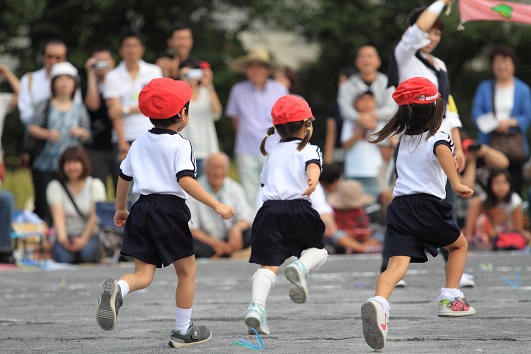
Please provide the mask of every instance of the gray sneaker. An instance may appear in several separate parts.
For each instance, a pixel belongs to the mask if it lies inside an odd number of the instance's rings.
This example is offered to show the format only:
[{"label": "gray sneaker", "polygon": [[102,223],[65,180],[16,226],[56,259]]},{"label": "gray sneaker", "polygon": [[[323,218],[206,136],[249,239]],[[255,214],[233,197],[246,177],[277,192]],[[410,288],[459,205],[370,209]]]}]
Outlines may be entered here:
[{"label": "gray sneaker", "polygon": [[103,283],[99,300],[96,319],[99,326],[104,330],[111,330],[115,328],[119,309],[123,304],[123,300],[120,287],[113,279],[106,279]]},{"label": "gray sneaker", "polygon": [[192,322],[190,322],[190,326],[187,332],[183,334],[176,330],[172,330],[170,339],[169,343],[168,343],[170,347],[177,348],[186,347],[198,344],[209,341],[212,336],[212,332],[205,326],[194,326]]},{"label": "gray sneaker", "polygon": [[299,304],[305,303],[308,296],[308,289],[306,280],[308,273],[305,267],[300,260],[298,260],[291,264],[286,267],[284,273],[286,278],[292,285],[289,289],[289,295],[292,301]]}]

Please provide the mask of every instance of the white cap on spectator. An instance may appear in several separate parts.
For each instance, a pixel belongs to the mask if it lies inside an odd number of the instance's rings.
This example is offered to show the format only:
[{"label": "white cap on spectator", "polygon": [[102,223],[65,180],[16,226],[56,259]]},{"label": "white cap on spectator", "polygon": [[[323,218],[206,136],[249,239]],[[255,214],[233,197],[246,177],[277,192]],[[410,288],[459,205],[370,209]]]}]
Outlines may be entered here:
[{"label": "white cap on spectator", "polygon": [[69,62],[60,62],[62,63],[57,63],[53,65],[50,75],[50,79],[53,79],[58,76],[63,75],[67,75],[72,77],[77,80],[78,76],[78,71],[75,66],[74,66]]}]

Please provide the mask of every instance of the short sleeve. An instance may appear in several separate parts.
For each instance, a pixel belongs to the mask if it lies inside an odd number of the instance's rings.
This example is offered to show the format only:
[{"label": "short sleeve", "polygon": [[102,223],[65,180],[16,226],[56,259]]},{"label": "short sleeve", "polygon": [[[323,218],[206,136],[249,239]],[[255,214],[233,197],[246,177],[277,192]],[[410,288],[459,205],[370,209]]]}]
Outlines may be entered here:
[{"label": "short sleeve", "polygon": [[351,138],[352,138],[353,134],[354,124],[353,122],[345,120],[343,123],[340,140],[343,143]]},{"label": "short sleeve", "polygon": [[513,192],[511,198],[509,209],[511,214],[517,207],[521,205],[523,201],[522,200],[520,196],[517,193]]},{"label": "short sleeve", "polygon": [[130,154],[127,154],[126,158],[121,162],[120,167],[120,177],[125,180],[130,181],[133,179],[133,173],[131,165],[130,156]]},{"label": "short sleeve", "polygon": [[94,203],[106,201],[106,190],[104,184],[100,179],[96,178],[92,178],[91,182],[92,184],[92,189],[91,194],[92,192],[91,198]]},{"label": "short sleeve", "polygon": [[48,185],[46,189],[46,193],[47,201],[48,205],[52,206],[53,205],[64,205],[64,198],[65,196],[64,189],[61,185],[59,181],[55,180],[52,180]]},{"label": "short sleeve", "polygon": [[104,98],[107,99],[118,97],[120,97],[120,85],[121,83],[117,79],[116,72],[112,71],[107,74],[104,85],[103,94]]},{"label": "short sleeve", "polygon": [[229,117],[234,118],[240,117],[240,112],[238,108],[237,95],[236,90],[237,92],[237,86],[236,86],[231,89],[227,103],[227,106],[225,111],[225,115]]},{"label": "short sleeve", "polygon": [[447,132],[438,131],[431,139],[430,149],[433,153],[433,158],[437,160],[436,149],[439,145],[447,145],[450,150],[453,154],[454,148],[454,144],[451,138],[450,134],[446,133]]},{"label": "short sleeve", "polygon": [[195,178],[197,170],[196,167],[196,161],[195,156],[191,142],[184,138],[180,144],[179,151],[177,155],[176,167],[175,174],[178,181],[181,177],[188,176]]},{"label": "short sleeve", "polygon": [[309,164],[315,163],[316,164],[321,168],[322,168],[322,155],[321,151],[319,147],[314,145],[308,144],[305,149],[304,151],[305,153],[304,157],[305,163],[305,167],[307,168]]}]

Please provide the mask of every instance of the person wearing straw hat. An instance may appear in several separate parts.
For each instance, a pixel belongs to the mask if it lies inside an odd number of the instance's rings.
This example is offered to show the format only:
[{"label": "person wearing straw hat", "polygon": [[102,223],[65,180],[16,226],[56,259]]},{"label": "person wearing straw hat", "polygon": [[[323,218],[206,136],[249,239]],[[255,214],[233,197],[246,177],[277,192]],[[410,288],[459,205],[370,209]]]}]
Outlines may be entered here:
[{"label": "person wearing straw hat", "polygon": [[[236,139],[234,151],[239,172],[239,179],[248,199],[249,205],[255,206],[259,183],[259,177],[266,158],[261,155],[259,147],[264,135],[271,123],[271,109],[278,98],[289,93],[285,86],[271,79],[270,75],[276,65],[267,51],[260,49],[256,49],[244,56],[235,59],[231,64],[231,69],[238,73],[246,75],[247,79],[233,86],[230,93],[225,114],[232,119]],[[271,143],[277,142],[279,139],[269,139],[268,143],[269,149]]]},{"label": "person wearing straw hat", "polygon": [[334,217],[338,230],[332,237],[331,243],[336,249],[343,250],[348,253],[369,253],[380,252],[382,241],[372,237],[372,230],[368,228],[370,222],[369,217],[363,208],[375,202],[375,198],[373,195],[364,193],[362,184],[354,180],[341,180],[338,185],[337,189],[328,196],[327,201],[333,209]]}]

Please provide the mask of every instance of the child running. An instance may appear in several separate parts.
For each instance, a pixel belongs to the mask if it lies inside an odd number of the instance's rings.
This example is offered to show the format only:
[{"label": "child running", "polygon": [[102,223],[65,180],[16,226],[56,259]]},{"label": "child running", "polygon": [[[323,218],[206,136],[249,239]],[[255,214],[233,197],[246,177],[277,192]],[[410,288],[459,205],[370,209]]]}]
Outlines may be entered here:
[{"label": "child running", "polygon": [[[306,279],[310,270],[325,263],[328,254],[325,249],[324,236],[325,225],[321,220],[319,213],[312,208],[310,196],[317,186],[321,172],[322,156],[319,148],[309,143],[312,133],[313,114],[307,102],[296,95],[287,95],[279,98],[275,103],[271,112],[274,127],[269,128],[260,148],[262,153],[267,159],[260,176],[263,194],[263,205],[258,211],[252,226],[252,250],[249,262],[262,265],[253,275],[252,298],[245,319],[249,334],[253,334],[252,327],[262,334],[270,334],[266,318],[265,306],[267,297],[275,282],[280,265],[292,255],[300,258],[285,268],[284,275],[292,285],[289,290],[289,296],[293,302],[301,304],[307,301],[308,291]],[[265,144],[268,137],[274,134],[275,128],[281,138],[280,142],[274,146],[268,155],[265,149]]]},{"label": "child running", "polygon": [[377,143],[399,133],[405,132],[401,139],[396,164],[398,177],[393,192],[394,198],[387,210],[386,222],[389,235],[388,243],[389,261],[388,267],[379,277],[375,293],[361,308],[363,332],[367,344],[374,349],[380,349],[384,347],[388,330],[388,322],[390,306],[388,300],[395,286],[404,276],[410,262],[422,263],[427,261],[426,250],[434,257],[438,254],[437,247],[445,247],[450,253],[446,269],[446,284],[437,299],[439,316],[467,316],[477,313],[458,288],[465,265],[468,246],[466,239],[451,216],[452,206],[442,201],[445,197],[445,185],[448,178],[454,192],[465,198],[472,197],[473,191],[460,182],[457,172],[457,162],[453,156],[453,143],[448,133],[439,130],[446,105],[435,85],[426,78],[415,77],[402,82],[393,94],[393,98],[399,106],[398,112],[375,136],[373,143]]},{"label": "child running", "polygon": [[[182,81],[163,78],[151,80],[139,93],[139,109],[145,116],[149,117],[154,127],[136,140],[121,164],[121,170],[116,193],[116,210],[114,221],[116,226],[125,226],[122,254],[135,258],[135,273],[123,275],[118,281],[108,279],[103,282],[97,312],[97,323],[104,330],[115,329],[118,312],[123,303],[123,299],[128,293],[145,288],[152,282],[156,269],[173,264],[178,280],[175,296],[176,302],[176,317],[175,328],[171,333],[169,345],[173,347],[184,347],[208,341],[213,333],[205,326],[196,326],[190,321],[194,296],[196,267],[193,240],[188,224],[191,214],[185,203],[188,194],[209,206],[224,219],[230,219],[235,213],[231,207],[218,202],[195,181],[196,163],[191,143],[178,134],[189,122],[189,103],[192,93],[190,86]],[[130,183],[134,179],[133,194],[141,196],[132,207],[130,216],[126,208],[126,201]]]}]

